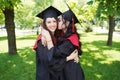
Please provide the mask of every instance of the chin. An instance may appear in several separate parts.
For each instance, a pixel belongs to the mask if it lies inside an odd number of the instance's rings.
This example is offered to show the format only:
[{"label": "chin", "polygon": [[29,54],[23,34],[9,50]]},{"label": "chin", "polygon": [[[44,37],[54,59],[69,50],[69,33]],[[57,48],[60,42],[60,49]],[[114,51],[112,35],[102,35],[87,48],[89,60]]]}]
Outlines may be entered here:
[{"label": "chin", "polygon": [[54,30],[51,31],[52,33],[55,32],[55,30],[53,31]]},{"label": "chin", "polygon": [[58,27],[58,29],[63,29],[60,27]]}]

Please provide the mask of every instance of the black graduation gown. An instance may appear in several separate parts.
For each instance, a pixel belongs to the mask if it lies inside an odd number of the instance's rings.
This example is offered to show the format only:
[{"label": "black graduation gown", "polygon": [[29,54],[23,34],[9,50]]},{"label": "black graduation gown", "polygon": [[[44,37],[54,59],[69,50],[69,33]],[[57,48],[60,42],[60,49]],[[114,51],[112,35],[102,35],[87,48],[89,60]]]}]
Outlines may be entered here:
[{"label": "black graduation gown", "polygon": [[[53,57],[49,64],[49,69],[50,73],[53,78],[53,80],[55,79],[56,80],[85,80],[84,74],[81,66],[80,63],[73,62],[75,61],[73,60],[66,62],[66,57],[70,55],[76,48],[77,50],[77,46],[73,45],[73,44],[69,39],[65,39],[63,40],[58,42],[54,48],[53,53]],[[80,52],[79,54],[81,54]]]},{"label": "black graduation gown", "polygon": [[38,46],[36,50],[36,80],[51,80],[49,79],[48,66],[48,61],[49,63],[47,54],[48,50],[46,46],[45,48],[41,43],[41,41],[39,41],[38,44]]}]

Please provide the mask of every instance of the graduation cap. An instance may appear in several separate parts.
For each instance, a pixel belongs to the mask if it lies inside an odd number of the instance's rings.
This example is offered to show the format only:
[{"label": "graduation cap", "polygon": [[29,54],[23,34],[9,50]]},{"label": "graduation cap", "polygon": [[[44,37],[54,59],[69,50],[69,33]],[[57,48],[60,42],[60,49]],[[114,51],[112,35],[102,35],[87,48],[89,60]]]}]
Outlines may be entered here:
[{"label": "graduation cap", "polygon": [[72,22],[72,32],[74,32],[74,27],[76,23],[80,23],[79,22],[77,18],[73,12],[70,8],[68,4],[66,3],[69,9],[70,10],[65,11],[62,15],[65,17],[63,18],[71,22]]},{"label": "graduation cap", "polygon": [[[78,19],[77,18],[73,12],[71,11],[73,10],[69,10],[63,13],[63,15],[64,15],[66,20],[71,21],[73,20],[71,19],[74,19],[74,23],[79,23]],[[67,15],[67,16],[66,17],[66,15]]]},{"label": "graduation cap", "polygon": [[38,14],[36,16],[43,19],[49,18],[53,17],[56,18],[63,13],[61,13],[61,12],[52,6],[50,6]]}]

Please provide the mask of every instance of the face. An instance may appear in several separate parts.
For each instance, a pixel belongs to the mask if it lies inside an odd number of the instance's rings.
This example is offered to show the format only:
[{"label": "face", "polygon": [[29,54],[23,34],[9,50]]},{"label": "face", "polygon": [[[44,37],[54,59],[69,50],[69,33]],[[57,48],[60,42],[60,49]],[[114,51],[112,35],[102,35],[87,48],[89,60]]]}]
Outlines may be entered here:
[{"label": "face", "polygon": [[63,20],[62,16],[60,16],[58,22],[58,28],[59,30],[63,29],[61,30],[66,30],[69,24],[69,21],[66,21],[66,23],[64,23],[64,18]]},{"label": "face", "polygon": [[58,29],[60,30],[65,28],[65,23],[64,25],[62,16],[60,16],[58,22]]},{"label": "face", "polygon": [[47,18],[45,23],[47,27],[50,31],[54,33],[57,27],[57,22],[55,18]]}]

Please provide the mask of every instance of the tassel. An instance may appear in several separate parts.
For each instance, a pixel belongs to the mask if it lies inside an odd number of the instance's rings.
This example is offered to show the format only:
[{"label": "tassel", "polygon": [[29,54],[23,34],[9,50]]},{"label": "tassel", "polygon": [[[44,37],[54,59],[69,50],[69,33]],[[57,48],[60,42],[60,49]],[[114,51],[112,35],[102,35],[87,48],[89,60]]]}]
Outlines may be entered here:
[{"label": "tassel", "polygon": [[73,29],[75,29],[74,18],[72,18],[72,32],[76,31]]}]

